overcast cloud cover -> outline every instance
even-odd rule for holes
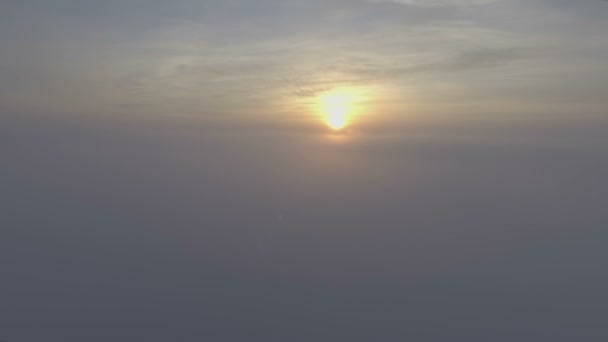
[[[608,183],[608,64],[608,2],[597,0],[461,0],[424,1],[406,0],[146,0],[8,0],[0,3],[0,340],[11,342],[184,341],[296,341],[535,342],[606,341],[608,316]],[[345,134],[331,134],[320,119],[316,104],[321,94],[345,88],[359,95],[361,111]]]

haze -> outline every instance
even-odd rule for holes
[[[196,341],[231,342],[467,341],[472,342],[606,341],[608,314],[608,184],[608,20],[608,2],[599,0],[305,0],[105,0],[8,0],[0,3],[0,339],[7,342]]]

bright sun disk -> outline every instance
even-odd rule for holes
[[[322,112],[327,125],[334,130],[341,130],[349,125],[350,117],[353,111],[355,99],[354,95],[344,91],[334,91],[321,95],[319,103],[321,112]]]

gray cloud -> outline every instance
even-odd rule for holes
[[[0,242],[5,278],[0,287],[5,295],[0,328],[7,339],[64,341],[146,340],[209,338],[222,341],[289,338],[304,341],[312,337],[321,341],[408,337],[435,342],[457,334],[475,342],[516,333],[522,341],[535,341],[540,336],[561,340],[604,337],[602,293],[608,281],[605,271],[605,187],[602,180],[608,166],[602,152],[606,149],[606,119],[545,119],[523,122],[484,120],[413,124],[355,133],[350,144],[336,146],[313,129],[298,132],[293,122],[280,127],[243,124],[242,128],[202,119],[139,120],[35,116],[22,114],[2,116],[1,123],[5,213],[0,220],[4,228]]]
[[[561,4],[497,2],[494,6],[468,6],[467,10],[449,9],[445,6],[405,8],[360,2],[261,2],[254,6],[239,2],[222,3],[210,1],[197,3],[185,0],[170,6],[158,3],[142,6],[137,1],[109,3],[96,10],[63,2],[51,6],[35,1],[9,6],[13,15],[3,22],[6,47],[0,69],[11,74],[1,87],[7,90],[1,96],[5,105],[75,111],[97,111],[100,106],[111,112],[136,111],[156,115],[170,111],[194,113],[202,107],[215,112],[241,112],[253,104],[262,111],[283,111],[282,105],[302,96],[308,97],[339,86],[381,86],[397,88],[414,76],[417,88],[436,89],[436,82],[443,78],[453,91],[442,97],[463,97],[465,93],[484,92],[488,87],[480,77],[502,71],[509,87],[515,76],[521,83],[539,84],[539,70],[543,70],[544,87],[567,87],[567,82],[555,76],[565,69],[577,74],[587,73],[590,59],[601,61],[606,53],[600,32],[603,21],[583,19],[596,14],[592,4],[568,5]],[[512,93],[500,102],[524,102]],[[25,17],[37,18],[32,24],[25,25]],[[511,67],[509,59],[517,62],[517,70]],[[513,18],[519,16],[518,26],[512,25]],[[602,101],[589,106],[602,107]],[[392,103],[397,99],[380,99]],[[422,102],[424,95],[417,95]]]
[[[403,341],[606,341],[607,216],[608,130],[606,7],[605,1],[498,1],[482,6],[479,1],[377,2],[345,0],[237,0],[119,1],[25,0],[0,3],[0,208],[0,340],[30,342],[125,341]],[[350,127],[339,135],[327,132],[317,104],[320,93],[341,89],[361,97]]]

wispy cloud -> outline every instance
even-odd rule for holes
[[[218,113],[229,112],[285,110],[285,104],[342,86],[383,86],[397,89],[413,84],[424,94],[424,88],[467,89],[467,99],[473,102],[488,89],[501,86],[526,88],[525,84],[566,89],[572,85],[556,75],[565,70],[578,75],[592,68],[608,53],[597,43],[606,40],[581,24],[575,27],[564,23],[585,20],[594,11],[586,10],[574,11],[563,6],[535,3],[495,1],[495,6],[477,6],[491,1],[396,1],[408,6],[387,5],[374,1],[265,1],[254,4],[244,1],[221,2],[181,0],[174,4],[138,7],[133,3],[110,2],[98,11],[88,11],[85,7],[55,6],[50,15],[42,15],[51,8],[41,2],[32,0],[29,7],[12,6],[12,17],[2,23],[5,40],[0,67],[6,77],[1,85],[3,103],[81,110],[161,112],[178,111]],[[44,18],[27,25],[15,19],[26,16]],[[496,93],[518,103],[516,92],[504,91]],[[606,22],[588,18],[594,32]],[[490,88],[487,83],[490,78],[501,80]],[[44,39],[35,38],[34,31],[45,33]],[[465,95],[442,93],[442,98]],[[602,100],[597,98],[595,107],[601,106]],[[518,25],[512,25],[516,14]],[[581,4],[576,9],[592,6]],[[465,6],[466,10],[450,9]]]

